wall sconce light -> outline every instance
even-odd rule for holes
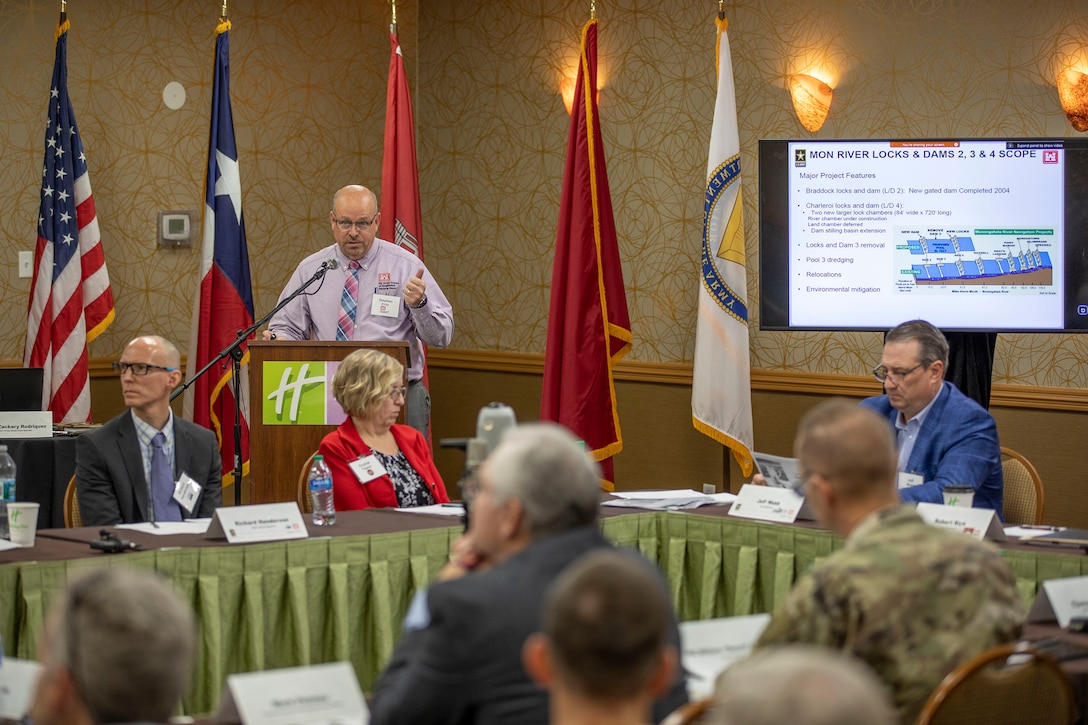
[[[825,121],[829,111],[833,96],[833,90],[828,84],[812,76],[804,74],[794,74],[789,77],[789,86],[795,111],[801,124],[810,132],[816,132],[821,128]]]
[[[560,91],[565,108],[568,116],[572,113],[577,77],[566,77],[560,80]],[[597,87],[595,101],[599,106],[601,88]],[[577,74],[577,68],[574,73]],[[600,79],[598,79],[598,84],[600,83]]]
[[[1061,105],[1070,123],[1075,130],[1082,132],[1088,130],[1088,75],[1070,68],[1058,73],[1057,84]]]

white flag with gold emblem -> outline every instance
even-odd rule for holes
[[[751,476],[753,442],[745,252],[745,234],[742,210],[741,167],[735,91],[727,31],[728,21],[719,17],[717,24],[717,95],[709,150],[705,194],[696,344],[694,362],[692,404],[693,426],[731,449],[745,477]]]

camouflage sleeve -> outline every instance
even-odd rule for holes
[[[816,573],[810,573],[797,582],[782,605],[774,613],[772,619],[756,644],[757,648],[776,644],[799,643],[822,645],[837,648],[842,646],[847,626],[848,599],[846,591],[836,592],[834,582]]]

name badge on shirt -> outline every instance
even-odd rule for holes
[[[924,479],[922,475],[905,472],[900,472],[898,475],[898,488],[901,489],[908,488],[924,484]]]
[[[371,312],[372,315],[394,318],[399,317],[401,300],[400,296],[380,294],[374,294],[372,301]]]
[[[385,476],[387,472],[383,465],[374,454],[366,456],[349,463],[349,466],[361,484],[365,484],[380,477]]]
[[[183,472],[175,484],[173,499],[190,514],[193,514],[193,509],[202,489],[200,485],[186,473]]]

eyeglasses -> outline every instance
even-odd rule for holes
[[[926,367],[933,361],[925,359],[910,369],[901,372],[893,371],[882,365],[874,368],[872,372],[875,378],[882,383],[889,380],[897,385],[902,383],[905,378],[919,368]]]
[[[357,229],[361,232],[364,232],[377,222],[379,214],[375,214],[370,220],[364,220],[354,221],[346,219],[340,219],[333,216],[337,226],[341,231],[350,232],[353,228]]]
[[[130,370],[136,376],[146,376],[150,370],[160,370],[168,372],[173,372],[178,370],[178,368],[161,366],[145,363],[132,363],[120,361],[118,362],[113,362],[112,366],[114,371],[122,375]]]
[[[399,398],[406,401],[407,387],[400,386],[402,387],[393,387],[388,396],[395,401]]]

